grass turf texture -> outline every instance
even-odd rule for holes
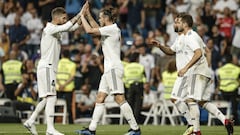
[[[142,135],[182,135],[186,128],[186,126],[155,126],[151,125],[143,126],[141,124],[140,128],[141,126]],[[99,125],[97,129],[97,135],[122,135],[128,131],[129,127],[130,126],[126,125]],[[30,135],[27,129],[24,128],[23,125],[19,124],[0,124],[0,135]],[[203,135],[227,135],[226,131],[224,126],[209,126],[211,127],[205,126],[201,126],[201,131]],[[55,128],[66,135],[75,135],[75,131],[82,128],[88,125],[82,125],[78,124],[72,125],[67,125],[55,124]],[[45,125],[39,124],[41,125],[36,125],[39,135],[45,135],[46,125]],[[240,126],[235,126],[234,129],[234,135],[240,135]]]

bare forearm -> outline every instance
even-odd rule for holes
[[[73,17],[70,21],[74,24],[80,19],[81,15],[82,14],[77,14],[77,15]]]
[[[18,88],[17,88],[15,92],[14,91],[14,96],[18,96],[21,91],[22,91],[24,87],[22,86]]]
[[[91,27],[84,16],[82,16],[81,19],[82,20],[82,24],[87,34],[88,32],[89,34]]]
[[[90,13],[88,16],[87,14],[87,19],[89,22],[91,26],[91,27],[95,28],[99,28],[99,26],[92,16],[91,15]]]
[[[30,36],[28,35],[23,39],[25,40],[23,40],[18,44],[20,45],[24,45],[30,38]]]
[[[66,86],[73,81],[74,77],[73,75],[72,77],[67,80],[64,85],[65,86]]]
[[[32,94],[34,100],[35,99],[37,98],[37,95],[33,87],[30,87],[31,91],[31,96]]]
[[[39,1],[39,6],[43,6],[49,3],[47,2],[49,1]]]
[[[176,52],[172,51],[170,47],[161,45],[158,45],[158,46],[165,54],[170,55],[174,55],[175,53]]]
[[[184,67],[188,69],[190,68],[201,58],[202,54],[201,50],[199,49],[197,49],[194,53],[194,55],[192,59],[191,58],[190,62]]]
[[[141,12],[141,23],[143,23],[144,25],[145,19],[145,11],[143,9]]]

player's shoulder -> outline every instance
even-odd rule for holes
[[[53,29],[57,28],[55,27],[57,26],[51,23],[49,21],[44,28],[43,31],[47,32],[52,30]]]
[[[199,40],[199,38],[201,38],[196,31],[191,30],[185,35],[187,36],[189,40]]]
[[[189,30],[186,35],[189,36],[196,36],[197,35],[196,31],[192,30]]]

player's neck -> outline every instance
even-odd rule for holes
[[[105,22],[106,26],[114,24],[113,22],[106,22],[106,24]]]
[[[58,25],[57,21],[53,20],[50,22],[55,25]]]
[[[189,30],[190,32],[191,28],[186,28],[183,32],[185,36],[188,32]]]

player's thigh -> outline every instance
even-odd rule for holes
[[[124,84],[122,79],[123,75],[123,71],[116,69],[112,69],[107,75],[108,80],[108,84],[110,91],[111,94],[123,94],[124,92]]]
[[[49,68],[41,68],[37,70],[38,87],[39,97],[45,97],[49,95],[56,95],[56,91],[55,87],[56,83],[56,74],[53,69]]]
[[[107,75],[105,72],[101,77],[101,79],[99,85],[98,91],[101,92],[108,94],[109,92],[108,81],[107,83],[108,79],[107,80]]]
[[[187,92],[187,88],[186,90],[187,86],[187,78],[186,76],[184,77],[177,77],[175,82],[174,85],[171,95],[171,98],[178,99],[179,99],[183,100],[184,98],[185,96],[186,98]]]
[[[100,81],[99,90],[101,92],[113,94],[123,94],[124,92],[124,85],[122,80],[123,72],[119,70],[113,69],[112,70],[108,72],[103,74]]]
[[[212,84],[213,86],[212,82],[213,83],[210,78],[207,78],[206,76],[206,85],[204,91],[203,90],[202,100],[206,101],[210,101],[211,97],[211,96],[213,89]]]
[[[206,83],[207,85],[206,78],[208,78],[202,75],[195,74],[191,76],[187,79],[189,79],[188,82],[189,82],[188,85],[188,98],[190,98],[194,99],[198,101],[202,100],[202,97],[204,92],[206,88]]]

